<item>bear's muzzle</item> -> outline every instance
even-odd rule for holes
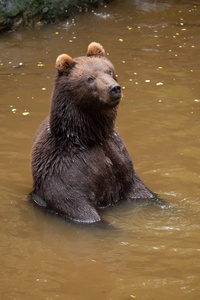
[[[112,84],[111,87],[110,85],[108,90],[113,100],[115,100],[120,99],[122,95],[121,90],[121,88],[119,84],[118,83],[114,83],[116,84]]]

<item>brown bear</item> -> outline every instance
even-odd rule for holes
[[[105,51],[101,45],[93,42],[88,47],[87,56],[72,58],[66,54],[60,55],[56,61],[57,74],[51,102],[50,116],[43,122],[36,135],[34,142],[32,154],[33,196],[33,200],[39,205],[51,211],[77,222],[93,223],[101,220],[98,208],[110,206],[124,199],[149,198],[153,197],[153,193],[147,188],[135,172],[132,161],[122,139],[119,136],[115,130],[115,119],[118,105],[122,96],[121,88],[117,81],[113,65],[105,56]]]

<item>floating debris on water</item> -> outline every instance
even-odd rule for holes
[[[28,110],[27,112],[26,108],[22,114],[24,116],[29,116],[30,114]]]
[[[23,63],[21,62],[19,63],[17,64],[19,65],[13,65],[12,68],[19,68],[23,66]]]
[[[27,111],[25,111],[21,114],[24,116],[30,115],[31,114]]]
[[[40,67],[44,67],[45,66],[42,62],[38,62],[37,66]]]

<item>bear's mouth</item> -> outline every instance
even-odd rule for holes
[[[110,99],[109,103],[108,101],[109,106],[110,106],[114,107],[118,105],[121,99],[121,95],[120,97],[117,97]]]

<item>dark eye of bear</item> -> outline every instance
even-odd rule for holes
[[[90,77],[86,80],[90,83],[94,82],[95,78],[94,77]]]
[[[111,76],[113,76],[113,72],[110,68],[107,73]]]

